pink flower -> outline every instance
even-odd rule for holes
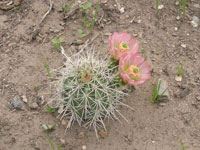
[[[133,53],[127,53],[129,54],[124,55],[120,58],[119,65],[119,70],[122,78],[125,83],[128,83],[133,86],[139,85],[143,83],[150,78],[151,75],[150,70],[151,70],[150,66],[142,57],[137,54]]]
[[[109,50],[111,54],[112,54],[115,59],[119,60],[121,56],[125,53],[131,53],[129,52],[138,53],[139,49],[139,46],[135,38],[129,34],[124,32],[120,32],[122,33],[113,33],[113,34],[109,36],[109,40],[110,48]]]

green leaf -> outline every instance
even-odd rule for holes
[[[49,112],[53,113],[57,111],[57,110],[58,109],[49,107],[45,109],[48,113]]]
[[[78,33],[81,34],[83,33],[83,30],[82,29],[78,29]]]
[[[88,2],[88,3],[80,5],[80,7],[81,7],[85,10],[86,10],[92,6],[92,2]]]
[[[55,150],[55,147],[52,141],[48,135],[47,137],[46,137],[50,145],[52,150]]]
[[[55,38],[50,41],[54,44],[57,44],[57,39]]]

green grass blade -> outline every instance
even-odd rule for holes
[[[187,0],[183,0],[183,13],[185,17],[186,9],[186,4]]]
[[[158,12],[159,0],[156,0],[156,14],[158,14]]]
[[[51,78],[51,75],[49,66],[46,60],[45,62],[45,67],[49,77]]]
[[[47,139],[50,145],[52,150],[55,150],[55,147],[52,141],[49,136],[46,136]]]
[[[96,6],[94,17],[91,24],[90,29],[92,30],[93,29],[96,22],[97,17],[98,13],[99,7],[100,2],[98,2]]]

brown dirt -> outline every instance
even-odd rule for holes
[[[184,149],[181,147],[180,140],[188,150],[200,150],[200,102],[198,98],[200,89],[200,27],[195,28],[189,23],[194,15],[200,17],[200,8],[195,7],[195,3],[200,5],[200,0],[188,0],[186,18],[178,20],[175,18],[180,14],[174,1],[159,1],[165,6],[159,13],[157,18],[155,14],[155,1],[143,0],[138,1],[126,0],[119,0],[119,2],[125,9],[125,13],[120,14],[115,6],[115,1],[111,0],[104,4],[100,5],[100,16],[104,13],[104,17],[100,25],[96,25],[92,34],[85,39],[92,39],[96,34],[100,34],[94,41],[96,51],[101,51],[106,52],[108,45],[108,34],[114,32],[125,31],[136,36],[140,45],[140,49],[144,50],[148,62],[152,64],[153,72],[151,80],[140,86],[128,97],[123,101],[135,109],[135,111],[127,110],[124,108],[120,108],[121,112],[125,115],[130,122],[121,124],[116,121],[111,121],[107,123],[108,133],[108,137],[97,140],[92,129],[87,130],[76,125],[64,135],[65,128],[55,116],[44,111],[44,105],[41,96],[46,103],[52,97],[49,93],[49,85],[52,81],[48,78],[44,63],[46,59],[51,69],[56,69],[63,65],[64,59],[61,53],[55,50],[50,41],[54,37],[64,36],[64,41],[63,45],[65,49],[79,50],[79,46],[69,45],[73,40],[78,38],[77,29],[84,29],[79,13],[75,14],[64,21],[64,17],[63,12],[59,12],[62,4],[66,3],[66,0],[54,0],[54,8],[43,22],[40,28],[40,36],[37,36],[36,40],[32,40],[32,35],[34,30],[49,7],[49,1],[37,0],[22,1],[21,5],[11,10],[7,11],[0,10],[0,109],[0,150],[44,150],[51,149],[46,137],[48,135],[52,140],[55,145],[61,145],[61,139],[66,140],[62,147],[67,150],[80,150],[84,144],[88,150],[177,150]],[[149,102],[152,92],[152,83],[159,78],[165,79],[169,85],[170,99],[163,105],[154,105]],[[15,95],[26,96],[29,103],[23,105],[23,110],[14,110],[10,103]],[[179,83],[174,80],[177,71],[176,67],[180,61],[184,61],[184,67],[186,71],[183,77],[183,81]],[[49,133],[45,132],[41,125],[44,124],[56,124],[55,130]],[[30,108],[35,101],[39,106],[34,110]],[[39,92],[34,90],[35,85],[40,87]],[[186,48],[181,47],[181,44],[186,44]],[[133,23],[129,22],[135,17]],[[80,138],[80,133],[85,135]],[[178,31],[173,30],[178,27]],[[137,20],[141,20],[140,24]]]

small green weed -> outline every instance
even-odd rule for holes
[[[60,51],[62,45],[61,45],[63,41],[63,38],[61,37],[57,39],[55,38],[50,41],[54,44],[54,45],[56,49],[56,50]]]
[[[159,4],[159,0],[156,0],[156,13],[158,16],[158,10]]]
[[[49,107],[45,109],[47,112],[54,113],[58,110],[55,108],[54,108]]]
[[[186,148],[184,144],[183,145],[182,141],[180,141],[181,150],[186,150]]]
[[[54,147],[53,141],[49,138],[51,137],[47,136],[46,137],[51,147],[51,150],[56,150],[55,145]],[[61,150],[62,149],[61,145],[57,147],[57,150]]]
[[[87,36],[82,29],[78,29],[78,33],[81,38],[83,38]]]
[[[183,75],[185,71],[184,72],[183,66],[183,62],[180,62],[177,67],[178,74],[179,76]]]
[[[88,13],[88,9],[92,6],[92,2],[88,2],[85,4],[80,5],[80,7],[81,7],[83,12],[86,14]]]
[[[92,20],[90,21],[91,20],[87,17],[88,11],[88,10],[92,5],[91,1],[90,3],[89,1],[86,5],[85,3],[83,7],[81,4],[82,7],[81,8],[83,9],[83,13],[86,15],[81,19],[83,20],[81,20],[85,28],[91,30],[93,29],[96,22],[97,17],[99,8],[99,1],[96,6],[94,15]]]
[[[50,71],[49,65],[48,64],[46,60],[45,63],[45,67],[48,74],[48,77],[52,78],[50,77],[52,77]]]
[[[161,83],[163,81],[160,80],[158,84],[158,87],[156,83],[153,84],[153,98],[150,99],[150,101],[154,104],[160,100],[166,91],[167,89],[164,90],[161,94],[162,95],[159,95]]]
[[[37,92],[39,91],[40,87],[38,86],[34,86],[34,91]]]
[[[74,0],[72,1],[68,4],[62,6],[62,8],[64,11],[68,11],[71,7],[74,2]]]
[[[187,0],[179,0],[179,10],[182,14],[183,12],[184,17],[186,13],[186,8]]]

